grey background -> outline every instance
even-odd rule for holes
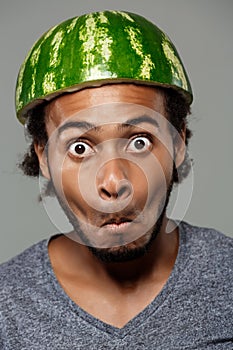
[[[213,227],[232,236],[233,196],[233,162],[232,158],[233,144],[233,96],[232,92],[233,72],[232,66],[233,62],[233,0],[134,0],[129,1],[121,0],[115,1],[39,0],[0,0],[0,98],[1,114],[0,137],[0,185],[1,189],[0,206],[1,223],[0,242],[0,263],[13,256],[35,242],[57,232],[57,228],[52,224],[42,205],[37,203],[37,196],[39,192],[38,180],[33,180],[22,175],[16,166],[26,147],[23,128],[16,120],[14,106],[14,90],[18,70],[26,54],[36,40],[52,26],[68,18],[95,10],[120,9],[138,13],[150,19],[168,34],[175,44],[182,58],[190,77],[194,93],[193,113],[190,119],[190,126],[194,133],[190,148],[191,155],[194,159],[194,189],[190,205],[184,219],[198,225]]]

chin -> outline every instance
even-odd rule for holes
[[[124,246],[123,246],[111,248],[106,248],[100,249],[102,248],[89,247],[89,249],[95,257],[99,259],[101,261],[107,263],[115,263],[131,261],[139,258],[145,255],[146,251],[145,247],[138,247],[132,248],[128,245]]]
[[[114,247],[108,248],[104,248],[88,247],[92,254],[96,257],[101,261],[107,263],[116,263],[132,261],[140,258],[144,256],[148,253],[153,242],[157,236],[158,232],[154,230],[153,231],[134,241],[125,245]]]

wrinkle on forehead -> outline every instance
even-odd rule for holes
[[[46,123],[47,129],[57,127],[69,117],[85,109],[100,105],[118,102],[123,102],[135,104],[147,107],[152,109],[165,116],[164,97],[162,91],[152,87],[130,84],[110,84],[100,87],[88,88],[69,94],[63,95],[50,102],[46,108]]]

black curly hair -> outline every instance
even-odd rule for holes
[[[161,91],[164,96],[165,110],[167,114],[166,116],[175,129],[180,133],[186,128],[186,137],[185,141],[186,147],[186,153],[185,158],[179,169],[179,176],[177,169],[174,170],[173,177],[173,183],[180,183],[185,178],[186,178],[190,170],[192,160],[189,159],[187,148],[190,139],[192,135],[191,131],[188,127],[187,117],[191,114],[190,105],[186,101],[183,95],[171,88],[156,87],[157,90]],[[48,137],[46,130],[45,115],[45,108],[49,102],[44,102],[29,112],[26,124],[26,131],[31,140],[31,143],[28,150],[24,156],[22,161],[19,165],[19,167],[23,172],[26,175],[34,177],[38,177],[40,172],[40,167],[38,158],[34,148],[34,144],[47,145]],[[45,192],[46,195],[53,195],[52,184],[50,181]]]

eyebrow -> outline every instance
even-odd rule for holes
[[[97,132],[101,132],[102,126],[98,126],[94,124],[84,121],[75,121],[73,122],[68,122],[64,124],[60,127],[58,129],[58,138],[61,134],[61,133],[68,129],[75,128],[82,129],[86,131],[92,129]],[[159,128],[159,124],[155,119],[148,115],[143,115],[138,117],[130,119],[119,125],[119,129],[126,128],[131,128],[138,125],[142,123],[147,123],[151,124],[157,128]]]
[[[62,132],[63,132],[68,129],[75,128],[82,129],[87,131],[91,129],[93,129],[97,131],[96,129],[98,129],[98,130],[102,127],[98,126],[97,126],[88,122],[82,121],[77,121],[73,122],[68,122],[64,124],[60,127],[58,129],[58,136],[60,136]]]
[[[121,127],[128,127],[135,126],[141,123],[148,123],[153,125],[157,128],[159,128],[159,124],[157,120],[148,115],[143,115],[132,119],[130,119],[125,122],[121,124]]]

